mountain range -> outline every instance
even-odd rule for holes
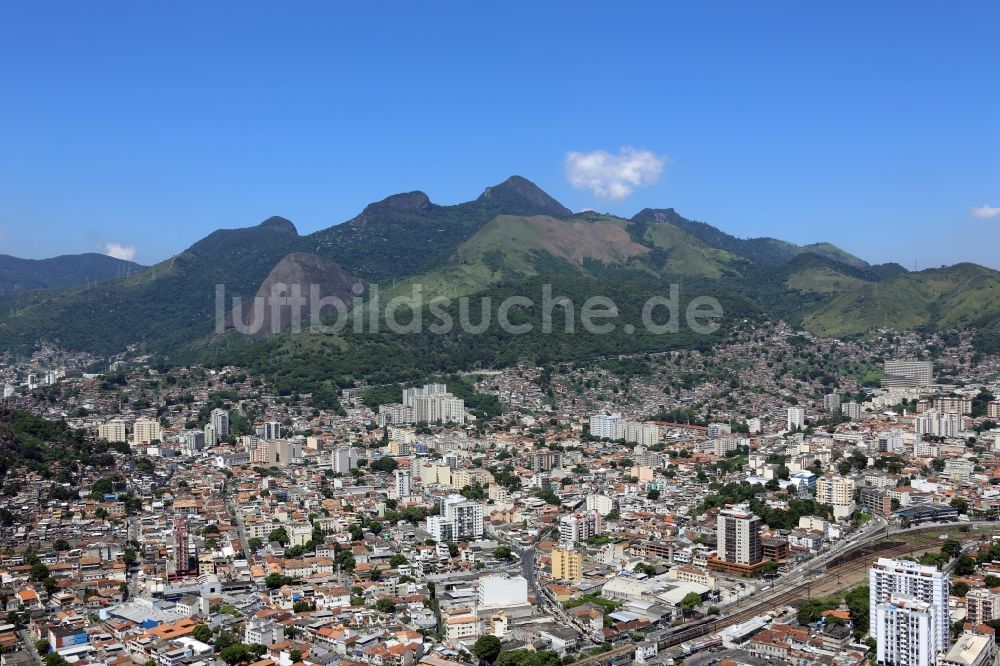
[[[727,315],[774,315],[823,336],[860,335],[873,328],[921,329],[975,327],[980,349],[1000,349],[1000,273],[971,263],[911,273],[897,264],[873,265],[829,243],[798,245],[772,238],[740,239],[703,222],[688,220],[672,209],[645,209],[629,219],[593,212],[574,213],[529,181],[516,175],[463,204],[438,206],[423,191],[398,194],[369,205],[352,220],[303,236],[290,221],[274,216],[251,228],[217,230],[174,257],[147,268],[134,266],[96,284],[95,254],[46,260],[19,274],[17,291],[0,292],[0,350],[23,351],[46,339],[67,348],[109,354],[129,349],[157,354],[164,362],[241,362],[285,378],[290,391],[306,386],[295,379],[309,362],[330,370],[336,384],[372,378],[373,373],[421,373],[530,360],[579,357],[702,343],[693,340],[607,337],[602,339],[464,338],[459,334],[398,340],[348,333],[335,336],[267,331],[247,337],[230,329],[235,312],[228,311],[227,330],[220,334],[214,325],[216,285],[225,285],[226,295],[251,299],[276,282],[318,283],[346,300],[353,285],[377,283],[390,295],[404,293],[419,282],[426,296],[507,295],[546,281],[584,298],[588,290],[630,301],[641,294],[662,292],[667,283],[680,283],[689,295],[712,294],[727,303]],[[0,275],[4,270],[22,260],[0,258]]]

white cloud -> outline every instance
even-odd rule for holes
[[[567,152],[564,164],[567,180],[575,189],[587,189],[600,198],[615,200],[621,200],[629,196],[637,188],[657,183],[668,157],[655,154],[649,150],[624,147],[615,155],[602,150],[587,152]]]
[[[982,207],[974,208],[976,207],[970,209],[970,213],[975,217],[982,218],[995,218],[1000,217],[1000,207],[994,207],[987,205],[983,205]]]
[[[124,245],[117,243],[103,243],[102,246],[105,254],[114,258],[129,261],[133,260],[136,254],[136,247],[133,245]]]

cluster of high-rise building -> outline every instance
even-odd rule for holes
[[[428,516],[425,521],[425,529],[436,542],[446,542],[464,539],[470,539],[474,540],[482,538],[484,530],[484,506],[478,502],[470,500],[459,494],[453,494],[439,499],[441,511],[439,515]]]
[[[449,393],[445,384],[432,383],[420,387],[403,389],[401,403],[384,404],[379,406],[380,425],[395,424],[430,423],[463,423],[465,419],[465,409],[464,400]]]
[[[932,409],[920,414],[916,419],[916,434],[918,438],[926,434],[934,436],[947,437],[957,437],[963,428],[962,417],[960,413],[945,413]]]

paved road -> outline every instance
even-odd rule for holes
[[[17,633],[26,650],[36,664],[41,664],[43,663],[35,647],[34,643],[31,639],[26,630],[19,630]]]
[[[144,559],[144,549],[140,547],[136,550],[137,558],[137,563],[129,567],[126,574],[127,578],[128,598],[131,599],[140,595],[138,573],[142,568]],[[128,536],[127,541],[133,541],[141,545],[142,541],[141,522],[137,516],[132,516],[128,518]]]
[[[229,494],[228,489],[228,482],[225,490],[226,494],[225,502],[230,515],[231,519],[236,527],[241,544],[245,557],[249,560],[252,556],[253,552],[250,547],[248,539],[245,532],[245,528],[242,515],[237,509],[235,502]]]

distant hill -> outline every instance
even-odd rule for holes
[[[899,330],[922,328],[955,328],[974,327],[989,331],[995,330],[1000,320],[1000,272],[973,264],[965,263],[948,267],[908,273],[848,291],[804,318],[803,322],[807,329],[821,335],[838,336],[857,334],[876,327],[887,327]]]
[[[23,259],[7,255],[0,255],[0,294],[11,293],[16,291],[60,288],[82,286],[128,275],[144,268],[139,264],[95,253],[85,253],[74,255],[63,255],[42,260]]]
[[[176,256],[124,278],[115,279],[90,287],[9,296],[0,300],[0,313],[15,312],[0,319],[0,348],[30,348],[38,339],[47,339],[70,349],[80,349],[107,354],[119,352],[131,346],[153,353],[169,354],[214,331],[215,285],[224,285],[227,296],[252,297],[275,265],[288,254],[300,249],[303,241],[290,221],[273,216],[255,227],[215,231]]]

